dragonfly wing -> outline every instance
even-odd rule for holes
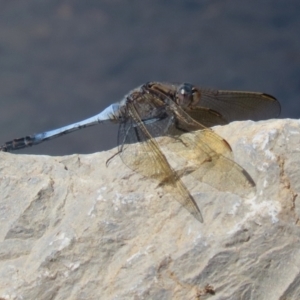
[[[147,177],[155,178],[169,191],[173,194],[176,198],[195,218],[201,222],[204,222],[200,211],[195,201],[174,170],[172,169],[163,153],[161,151],[155,139],[153,139],[147,128],[147,122],[143,122],[141,119],[139,109],[139,102],[148,100],[136,93],[131,101],[128,101],[126,108],[127,112],[127,116],[120,125],[119,133],[120,153],[121,158],[124,163],[133,170]]]
[[[252,92],[229,91],[217,90],[199,89],[200,97],[199,106],[208,108],[220,113],[227,122],[246,120],[253,120],[255,121],[279,117],[281,109],[280,104],[277,99],[270,95],[264,93]]]
[[[193,130],[173,140],[168,146],[169,149],[185,159],[191,166],[190,171],[194,177],[200,181],[208,184],[222,191],[228,191],[242,195],[251,190],[255,187],[255,183],[249,174],[240,166],[232,160],[232,153],[229,144],[212,130],[204,127],[193,119],[184,111],[180,107],[175,104],[169,105],[174,112],[177,126],[181,128],[193,128]],[[197,126],[199,130],[197,131]]]
[[[187,108],[183,109],[189,114],[189,116],[206,127],[212,127],[218,125],[224,125],[228,124],[228,121],[219,113],[209,108],[201,107],[195,107],[191,108]]]
[[[210,147],[210,145],[205,142],[207,138],[205,130],[185,134],[175,141],[175,138],[169,146],[170,150],[174,152],[185,159],[189,164],[188,172],[192,174],[197,180],[208,184],[216,188],[221,191],[228,191],[236,194],[243,195],[253,190],[256,185],[250,175],[239,165],[229,158],[221,154],[222,151],[217,152]],[[211,139],[211,131],[208,138]]]

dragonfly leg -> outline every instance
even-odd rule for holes
[[[109,158],[107,159],[106,163],[106,167],[108,167],[108,166],[111,161],[112,160],[118,155],[122,152],[122,149],[119,150]]]

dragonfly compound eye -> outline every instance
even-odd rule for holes
[[[194,87],[190,84],[185,83],[178,88],[176,100],[178,105],[182,106],[183,107],[187,107],[194,103]]]

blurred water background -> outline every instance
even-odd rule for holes
[[[247,1],[233,0],[173,1],[157,0],[131,1],[111,0],[107,1],[57,0],[0,1],[0,144],[17,137],[52,129],[92,116],[110,104],[119,100],[131,89],[147,81],[191,82],[200,87],[267,92],[278,98],[282,105],[282,118],[300,118],[300,2],[296,0],[257,0]],[[27,153],[61,155],[76,153],[91,153],[116,147],[118,126],[111,124],[101,125],[85,129],[22,151],[17,153]]]

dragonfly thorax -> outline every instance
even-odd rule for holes
[[[179,106],[184,107],[190,107],[194,106],[199,102],[200,98],[200,93],[198,89],[193,86],[193,85],[188,83],[184,83],[178,87],[176,94],[176,102]]]

